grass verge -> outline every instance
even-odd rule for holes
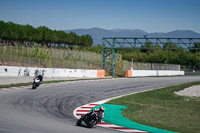
[[[97,78],[93,79],[78,79],[64,80],[59,80],[47,81],[43,81],[42,84],[48,84],[53,83],[66,82],[73,81],[88,80],[97,80],[100,78]],[[20,83],[14,84],[4,85],[0,85],[0,88],[8,88],[13,87],[26,86],[31,85],[34,83],[32,82],[29,82],[25,83]],[[107,79],[109,78],[105,78],[103,79]]]
[[[142,124],[158,128],[184,133],[199,133],[200,129],[200,97],[190,97],[178,96],[173,92],[178,91],[193,85],[200,85],[200,82],[193,82],[191,83],[183,84],[181,85],[168,87],[160,89],[135,94],[123,97],[109,101],[108,104],[124,105],[127,106],[127,109],[123,110],[123,116],[132,121]]]
[[[190,74],[185,74],[185,76],[200,76],[200,73],[192,73]]]
[[[13,87],[26,86],[31,85],[34,83],[32,82],[29,82],[25,83],[20,83],[14,84],[4,85],[0,85],[0,88],[8,88]],[[56,80],[54,81],[45,81],[41,83],[43,84],[56,83],[70,81],[68,80]],[[71,81],[72,81],[72,80],[71,79]]]

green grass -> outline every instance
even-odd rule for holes
[[[194,73],[192,74],[185,74],[185,76],[200,76],[200,73]]]
[[[0,85],[0,88],[7,88],[14,87],[25,86],[32,85],[33,82],[28,82],[26,83],[20,83],[14,84],[4,85]],[[71,80],[57,80],[53,81],[45,81],[41,83],[43,84],[56,83],[69,81],[73,81]]]
[[[32,85],[33,82],[28,82],[26,83],[20,83],[14,84],[4,85],[0,85],[0,88],[7,88],[14,87],[25,86]],[[43,81],[42,84],[48,84],[53,83],[66,82],[72,81],[83,80],[92,80],[90,79],[76,79],[72,80],[61,80],[47,81]],[[94,78],[93,80],[95,80]]]
[[[53,83],[66,82],[73,81],[88,80],[98,80],[103,78],[88,78],[89,79],[78,79],[64,80],[59,80],[47,81],[43,81],[42,84],[48,84]],[[32,85],[33,82],[28,82],[26,83],[20,83],[14,84],[4,85],[0,85],[0,88],[7,88],[14,87],[25,86]],[[104,78],[105,79],[110,79],[108,78]]]
[[[139,93],[127,96],[112,100],[107,103],[112,104],[123,105],[127,106],[127,109],[123,110],[123,116],[132,121],[158,128],[174,131],[184,133],[199,133],[200,131],[200,97],[190,97],[178,96],[173,93],[176,91],[178,91],[193,85],[200,85],[200,82],[192,82],[194,83],[189,83],[181,85],[169,87],[151,91]]]

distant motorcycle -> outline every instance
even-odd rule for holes
[[[102,114],[100,113],[95,113],[89,114],[89,113],[85,115],[82,115],[80,119],[78,121],[77,119],[76,125],[79,126],[84,126],[90,128],[94,127],[98,122],[101,122],[102,116]]]
[[[36,89],[41,83],[40,79],[36,77],[34,80],[32,87],[32,89]]]

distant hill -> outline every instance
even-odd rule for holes
[[[93,42],[93,46],[94,45],[102,44],[102,37],[144,37],[144,35],[147,35],[149,37],[158,37],[175,38],[200,38],[200,33],[197,33],[191,30],[176,30],[171,32],[163,33],[149,33],[145,31],[138,29],[116,29],[108,30],[95,27],[96,28],[84,29],[80,29],[66,30],[64,31],[68,33],[70,32],[74,32],[79,35],[86,34],[90,34],[92,36],[94,44]]]

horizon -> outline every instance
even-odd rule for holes
[[[125,29],[121,28],[107,29],[96,27],[92,27],[90,28],[84,28],[70,29],[61,30],[64,31],[79,30],[83,30],[96,29],[109,30],[109,31],[118,30],[131,30],[129,31],[135,30],[139,30],[149,33],[147,34],[156,33],[167,33],[177,31],[190,31],[194,32],[196,31],[190,30],[186,30],[182,29],[184,30],[180,30],[176,29],[168,32],[148,32],[142,29]],[[50,28],[44,25],[42,25],[38,26],[38,27],[43,26],[44,26],[50,29]],[[14,22],[12,23],[18,24],[20,23],[16,23]],[[196,33],[200,34],[200,32],[196,32]],[[35,27],[32,25],[30,26],[33,26],[35,28],[38,28],[36,27]],[[24,25],[28,25],[26,24],[21,24]],[[7,22],[11,22],[13,21],[9,21]],[[2,20],[0,20],[0,21],[4,21]],[[51,30],[53,30],[52,28]]]
[[[131,30],[129,31],[135,30],[139,30],[149,33],[167,33],[177,31],[190,31],[195,32],[199,34],[200,34],[200,33],[192,30],[186,30],[182,29],[184,30],[180,30],[176,29],[168,32],[148,32],[142,29],[127,29],[119,28],[111,29],[107,29],[96,27],[93,27],[89,28],[85,28],[71,29],[67,29],[63,31],[77,30],[83,30],[96,29],[109,30],[109,31],[116,30]]]
[[[143,30],[149,33],[165,33],[170,32],[176,30],[190,30],[195,32],[200,33],[200,24],[199,10],[198,5],[200,5],[200,0],[169,0],[165,1],[161,0],[105,0],[98,1],[88,0],[81,1],[83,0],[28,0],[20,0],[16,1],[10,0],[1,0],[1,4],[3,5],[0,9],[0,19],[6,22],[10,21],[15,23],[24,25],[27,24],[31,25],[34,27],[45,26],[53,30],[62,30],[83,29],[87,29],[91,28],[96,27],[109,30],[116,29],[138,29]]]
[[[200,34],[200,33],[192,30],[186,30],[182,29],[184,30],[180,30],[176,29],[168,32],[148,32],[142,29],[125,29],[121,28],[107,29],[96,27],[93,27],[89,28],[84,28],[70,29],[61,30],[61,31],[65,31],[80,30],[84,30],[95,29],[99,29],[111,31],[115,30],[130,30],[128,31],[139,30],[145,32],[149,33],[147,34],[158,33],[168,33],[176,31],[189,31],[194,32]],[[43,26],[44,26],[50,29],[50,28],[44,25],[42,25],[38,26],[38,27]],[[27,25],[27,24],[19,24],[22,25]],[[18,24],[20,23],[16,23],[14,22],[12,23]],[[32,26],[35,28],[38,28],[36,27],[35,27],[32,25],[30,26]],[[11,22],[13,21],[9,21],[7,22]],[[2,20],[0,20],[0,21],[4,21]],[[28,24],[28,26],[29,25],[31,24]],[[53,30],[52,28],[51,30]],[[114,31],[116,32],[118,31]]]

